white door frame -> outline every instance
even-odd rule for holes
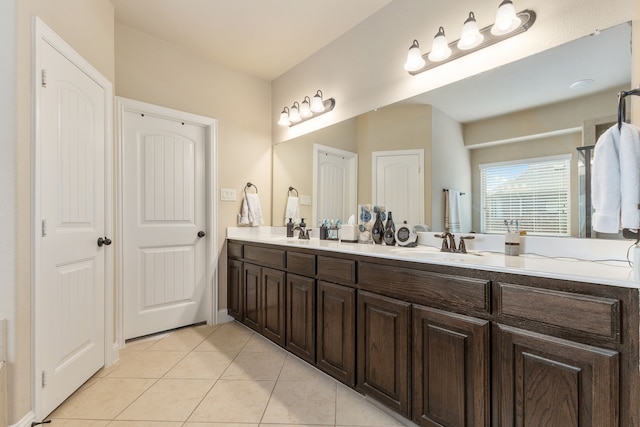
[[[112,186],[113,174],[113,161],[112,157],[113,141],[112,129],[113,125],[112,108],[113,96],[112,83],[106,78],[52,30],[39,17],[33,16],[32,23],[32,131],[31,182],[32,225],[31,242],[31,327],[33,386],[33,406],[36,414],[39,414],[42,388],[39,386],[40,376],[35,372],[39,365],[39,357],[35,350],[36,346],[37,311],[35,298],[42,281],[40,274],[41,250],[40,239],[42,228],[41,188],[39,184],[41,179],[41,144],[42,138],[40,130],[38,116],[40,109],[38,85],[41,81],[40,40],[44,40],[62,54],[73,64],[95,81],[104,91],[105,132],[104,136],[105,184],[105,236],[111,236],[113,232],[113,190]],[[114,306],[113,293],[113,252],[105,249],[105,282],[104,286],[105,320],[105,328],[104,332],[105,348],[104,362],[106,367],[117,360],[117,347],[114,342],[113,319]]]
[[[314,143],[313,146],[312,184],[313,191],[312,196],[312,214],[311,227],[316,227],[320,218],[318,218],[318,176],[319,154],[321,151],[330,153],[337,156],[341,156],[349,160],[350,175],[349,178],[350,182],[355,184],[354,194],[350,198],[354,202],[351,208],[353,211],[357,213],[357,188],[358,166],[358,157],[357,153],[347,151],[332,147]],[[342,220],[346,222],[349,218],[342,218]]]
[[[207,307],[207,324],[216,324],[218,319],[218,279],[217,275],[218,255],[216,248],[218,236],[217,229],[217,216],[218,204],[216,196],[217,182],[217,120],[210,118],[122,97],[116,97],[117,167],[116,234],[117,242],[123,242],[123,163],[124,139],[122,125],[123,116],[125,112],[141,113],[159,118],[186,122],[206,128],[205,143],[205,202],[206,210],[205,214],[207,239],[205,272],[208,285],[205,294]],[[123,251],[121,245],[115,245],[117,262],[116,275],[116,286],[118,297],[116,319],[116,340],[120,347],[124,347],[123,324],[124,320],[123,305]]]

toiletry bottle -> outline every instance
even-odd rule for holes
[[[375,244],[382,244],[384,231],[384,226],[381,217],[380,211],[376,212],[376,219],[372,229],[371,232],[372,237]]]
[[[394,222],[392,218],[392,212],[389,210],[387,220],[383,237],[384,242],[386,245],[393,246],[395,245],[395,234],[396,228]]]
[[[293,237],[294,233],[294,224],[291,217],[290,219],[289,217],[289,221],[286,225],[286,236],[289,237]]]

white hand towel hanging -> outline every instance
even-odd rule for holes
[[[452,232],[461,232],[461,197],[462,193],[459,191],[450,189],[446,191],[445,198],[445,231]]]
[[[285,224],[288,223],[290,217],[296,224],[300,218],[299,202],[298,197],[294,196],[288,196],[285,211],[285,216],[284,220]]]
[[[259,197],[257,193],[249,193],[245,195],[242,203],[241,210],[240,219],[239,223],[243,225],[259,226],[264,224]]]

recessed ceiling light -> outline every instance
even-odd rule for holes
[[[569,87],[572,89],[579,89],[587,86],[593,83],[595,81],[592,79],[584,79],[573,82]]]

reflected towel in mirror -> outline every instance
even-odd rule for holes
[[[298,223],[300,218],[300,214],[298,197],[294,196],[288,196],[285,211],[285,216],[284,220],[285,224],[288,223],[290,217],[294,223]]]
[[[462,194],[460,191],[448,189],[445,193],[445,201],[444,205],[445,209],[445,217],[444,230],[452,233],[457,232],[461,232],[461,201],[460,199]]]

